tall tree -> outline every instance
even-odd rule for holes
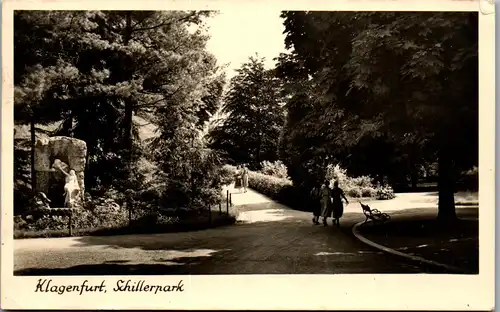
[[[307,129],[317,134],[323,126],[329,125],[337,133],[325,132],[326,143],[335,146],[335,153],[346,148],[357,146],[364,137],[384,137],[386,141],[402,145],[415,146],[429,154],[437,153],[439,161],[439,218],[450,219],[455,218],[453,183],[455,169],[477,163],[477,107],[478,103],[477,82],[478,61],[477,56],[477,13],[459,13],[349,12],[284,12],[282,15],[286,29],[286,42],[292,53],[296,64],[303,64],[314,86],[311,96],[318,96],[320,116],[307,115],[299,121],[305,125],[305,120],[312,119],[312,127]],[[287,76],[292,75],[286,66],[282,65]]]
[[[61,134],[72,135],[87,142],[90,174],[85,175],[96,179],[88,184],[108,185],[121,178],[127,181],[128,165],[133,160],[131,148],[136,151],[140,150],[133,139],[137,132],[132,118],[135,113],[154,123],[157,115],[174,101],[177,93],[190,92],[179,82],[186,81],[182,76],[191,75],[189,66],[203,62],[213,65],[211,58],[200,55],[208,38],[203,29],[203,19],[211,12],[153,11],[18,11],[15,17],[15,62],[16,104],[19,108],[16,120],[23,120],[22,112],[31,110],[25,108],[40,107],[34,115],[38,121],[46,119],[54,111],[53,120],[63,120]],[[199,115],[211,105],[202,103],[197,108]],[[209,84],[216,80],[212,75],[201,83]],[[38,36],[30,36],[34,31]]]
[[[230,158],[237,162],[245,162],[255,166],[263,160],[277,160],[279,135],[284,121],[283,101],[281,97],[281,88],[280,81],[275,78],[273,71],[264,69],[264,58],[250,57],[248,62],[244,64],[237,70],[238,74],[232,78],[226,95],[224,99],[224,112],[229,115],[224,122],[212,132],[213,141],[213,147],[226,152]]]

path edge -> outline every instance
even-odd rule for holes
[[[466,274],[473,274],[473,273],[461,268],[441,263],[418,256],[407,254],[377,243],[366,238],[360,233],[359,228],[366,222],[362,221],[355,224],[352,228],[352,232],[355,237],[362,242],[374,248],[390,254],[408,259],[414,261],[427,264],[433,266],[443,268],[447,270],[455,273]]]

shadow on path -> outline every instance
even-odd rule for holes
[[[153,234],[109,236],[101,237],[94,236],[15,242],[15,275],[158,275],[181,274],[309,274],[414,273],[443,273],[375,250],[359,241],[351,233],[352,225],[364,219],[358,204],[354,203],[351,211],[346,211],[342,219],[340,228],[333,227],[330,222],[328,227],[312,225],[310,213],[292,210],[278,203],[270,201],[263,201],[263,197],[255,192],[249,200],[240,197],[240,203],[237,207],[241,223],[230,226],[190,232]]]

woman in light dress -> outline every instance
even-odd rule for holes
[[[324,227],[325,226],[327,226],[327,220],[329,216],[330,218],[332,214],[331,195],[331,190],[329,186],[330,182],[327,180],[325,180],[320,189],[320,194],[321,214]]]
[[[248,184],[248,170],[246,166],[243,166],[242,172],[241,175],[242,186],[244,190],[245,194],[247,192]]]

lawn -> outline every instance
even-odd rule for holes
[[[479,273],[479,232],[478,209],[470,207],[456,210],[459,218],[456,222],[448,223],[439,222],[435,217],[435,212],[430,209],[414,209],[392,214],[392,220],[384,225],[375,226],[370,222],[361,226],[360,231],[366,238],[379,244],[404,253],[421,257],[425,259],[460,268],[469,273]]]

